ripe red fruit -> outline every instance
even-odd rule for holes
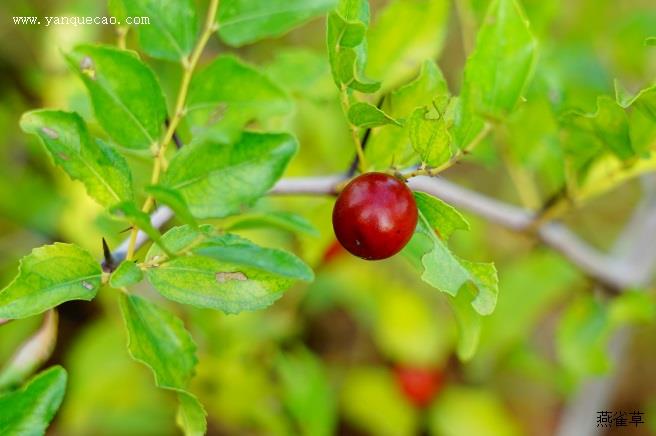
[[[363,174],[355,178],[342,190],[334,206],[332,218],[335,235],[344,248],[354,255],[369,260],[376,260],[388,258],[397,253],[407,244],[414,232],[417,223],[418,215],[415,199],[411,191],[404,182],[392,176],[382,173],[373,172]]]
[[[407,399],[413,404],[418,407],[424,407],[429,404],[443,385],[444,381],[444,375],[440,370],[400,366],[395,369],[395,373],[397,382]]]

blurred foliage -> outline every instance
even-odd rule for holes
[[[586,377],[616,371],[608,363],[607,342],[612,332],[632,323],[654,334],[654,291],[602,298],[592,292],[592,283],[562,258],[519,236],[470,216],[471,232],[455,232],[449,245],[460,255],[480,262],[494,259],[501,284],[495,313],[480,319],[479,350],[469,363],[457,362],[457,319],[443,299],[419,277],[403,258],[370,264],[333,249],[330,198],[262,198],[247,215],[211,221],[256,243],[290,249],[316,269],[314,283],[297,285],[273,306],[260,312],[226,315],[205,309],[172,307],[145,286],[137,289],[180,317],[195,339],[199,363],[190,386],[208,412],[208,434],[231,435],[347,434],[398,435],[484,435],[549,434],[561,404]],[[656,168],[653,142],[653,122],[645,122],[638,107],[615,101],[616,88],[625,98],[656,84],[656,47],[650,44],[656,32],[656,8],[652,0],[598,1],[523,0],[523,6],[538,48],[532,76],[517,107],[473,153],[447,172],[452,180],[490,195],[535,209],[569,191],[577,205],[564,219],[596,245],[608,247],[641,193],[635,177]],[[26,110],[43,107],[78,111],[92,134],[106,139],[81,81],[68,69],[61,53],[80,43],[117,41],[112,26],[43,26],[10,24],[12,15],[104,15],[106,2],[25,0],[0,4],[0,160],[0,283],[7,284],[15,275],[19,259],[36,246],[58,241],[77,243],[101,259],[101,236],[114,248],[125,238],[125,223],[118,222],[88,198],[83,186],[53,166],[37,139],[19,131],[19,117]],[[301,146],[285,175],[318,175],[344,171],[353,160],[353,148],[325,50],[325,19],[316,18],[290,32],[284,25],[260,36],[257,19],[224,27],[224,41],[210,40],[211,54],[229,54],[218,67],[244,70],[272,84],[257,90],[261,100],[242,117],[228,115],[208,135],[228,138],[249,122],[268,130],[293,132]],[[151,372],[130,360],[115,297],[101,291],[97,300],[88,304],[65,303],[61,308],[59,341],[48,366],[62,363],[68,372],[68,390],[52,427],[53,435],[175,435],[175,393],[155,388]],[[439,85],[424,74],[437,64],[452,95],[468,86],[461,74],[490,2],[486,0],[372,0],[371,25],[366,43],[370,52],[362,76],[381,81],[381,87],[365,98],[397,120],[430,101],[421,96]],[[656,433],[656,350],[651,342],[625,358],[647,362],[645,374],[628,374],[626,384],[644,383],[644,390],[616,400],[614,408],[646,411],[644,432]],[[391,368],[396,365],[437,368],[445,374],[446,386],[427,409],[416,408],[403,394]],[[412,145],[394,124],[372,129],[366,156],[376,167],[411,164]],[[151,35],[129,31],[126,46],[149,48],[147,59],[167,95],[175,95],[180,70],[164,60],[173,55]],[[39,316],[0,326],[0,367],[39,328]],[[150,159],[142,153],[130,152],[126,160],[138,185],[148,182]],[[297,25],[334,7],[334,2],[309,0],[292,20]],[[594,135],[598,130],[611,129],[612,147]],[[179,134],[185,142],[196,132],[184,122]],[[207,1],[185,2],[205,11]],[[569,128],[582,122],[592,134]],[[244,1],[233,1],[237,15]],[[254,36],[267,38],[248,46]],[[234,20],[227,12],[219,20]],[[513,106],[503,99],[503,111]],[[193,117],[208,117],[201,109]]]

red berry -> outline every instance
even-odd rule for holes
[[[360,175],[350,182],[340,194],[334,206],[332,220],[336,237],[345,249],[354,255],[369,260],[376,260],[388,258],[397,253],[407,244],[414,232],[417,223],[418,213],[414,197],[411,191],[403,181],[387,174],[373,172]]]
[[[411,403],[418,407],[425,407],[430,403],[442,386],[444,381],[443,373],[440,370],[409,367],[400,366],[396,368],[395,372],[397,381],[406,397]]]
[[[321,264],[324,265],[330,264],[332,262],[343,254],[345,254],[344,248],[342,246],[339,242],[335,240],[327,247],[323,254]]]

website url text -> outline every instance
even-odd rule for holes
[[[13,19],[14,24],[21,25],[43,25],[47,27],[54,25],[81,26],[86,25],[121,25],[122,23],[116,17],[110,16],[98,16],[94,17],[88,16],[46,16],[42,17],[34,16],[14,16]],[[150,25],[150,17],[126,17],[125,24],[130,25]]]

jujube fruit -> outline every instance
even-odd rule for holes
[[[443,386],[444,382],[444,374],[440,371],[436,369],[400,366],[395,369],[397,382],[407,399],[413,404],[418,407],[424,407],[428,405]]]
[[[340,193],[334,206],[332,219],[335,235],[344,248],[352,254],[367,260],[378,260],[388,258],[399,252],[410,240],[417,224],[418,214],[415,200],[412,192],[402,180],[384,173],[372,172],[360,175],[351,181]]]

